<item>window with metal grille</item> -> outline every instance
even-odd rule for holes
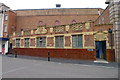
[[[64,47],[64,43],[63,36],[56,36],[55,39],[55,47],[58,48],[63,48]]]
[[[20,46],[20,39],[16,39],[16,47],[19,48]]]
[[[29,48],[30,42],[29,38],[25,38],[24,41],[24,46],[25,48]]]
[[[37,45],[36,43],[37,47],[44,47],[42,48],[46,47],[46,37],[38,37],[37,40]]]
[[[82,39],[82,35],[73,35],[72,38],[72,47],[75,48],[82,48],[82,42],[83,44]]]

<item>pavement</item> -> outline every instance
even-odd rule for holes
[[[99,60],[92,61],[88,60],[78,60],[68,59],[54,58],[50,58],[50,61],[53,62],[65,63],[78,64],[91,65],[101,66],[112,67],[118,67],[118,63],[114,62],[108,62],[101,60],[103,61]],[[48,58],[42,57],[37,57],[29,56],[21,55],[17,55],[17,58],[27,59],[38,60],[48,61]],[[10,54],[8,55],[5,56],[11,57],[15,57],[15,55]]]
[[[51,58],[50,60],[52,61],[47,61],[48,59],[46,58],[35,57],[27,56],[22,56],[18,55],[16,59],[14,55],[5,55],[3,56],[2,57],[2,77],[5,78],[118,78],[118,70],[117,63],[112,63],[114,62],[108,63],[94,63],[93,61],[89,61],[73,60],[59,59]]]

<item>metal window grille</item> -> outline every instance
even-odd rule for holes
[[[46,47],[46,37],[38,37],[37,40],[37,45],[36,43],[37,47],[44,47],[42,48]]]
[[[19,48],[20,46],[20,39],[16,39],[16,47]]]
[[[30,38],[25,38],[24,41],[24,47],[29,48],[29,42],[30,44],[29,39]]]
[[[56,36],[55,39],[55,47],[58,48],[63,48],[64,44],[63,36]]]
[[[82,43],[83,43],[82,39],[82,35],[73,35],[72,38],[72,47],[75,48],[82,48]]]

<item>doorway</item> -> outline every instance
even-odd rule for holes
[[[9,49],[10,52],[8,53],[12,54],[12,43],[10,43],[10,51]]]
[[[2,54],[5,54],[5,43],[3,41],[2,46]]]
[[[96,44],[96,58],[101,59],[105,59],[106,61],[106,41],[97,41],[95,42]]]

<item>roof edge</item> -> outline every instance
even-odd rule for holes
[[[105,10],[101,8],[43,8],[39,9],[18,9],[13,11],[23,11],[36,10],[48,10],[57,9],[55,10],[59,9],[57,10],[62,9],[100,9]]]

